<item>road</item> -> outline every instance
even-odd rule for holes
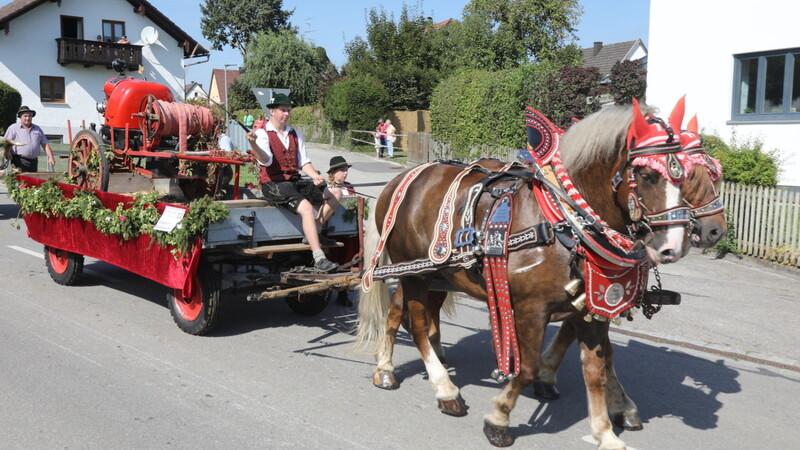
[[[17,209],[0,188],[0,318],[0,447],[26,449],[53,448],[208,448],[404,448],[492,448],[482,435],[482,419],[499,387],[488,377],[494,365],[486,308],[468,299],[458,306],[457,317],[444,320],[443,337],[452,376],[470,408],[468,416],[456,419],[439,413],[422,364],[407,335],[401,332],[395,355],[400,390],[383,392],[371,386],[372,358],[351,352],[355,308],[333,304],[317,317],[296,316],[282,301],[249,303],[236,299],[227,303],[220,326],[212,336],[198,337],[182,333],[171,321],[162,286],[102,262],[87,259],[87,272],[77,286],[64,287],[51,282],[43,263],[41,246],[26,237],[24,223],[15,220]],[[720,259],[694,252],[680,263],[661,267],[664,288],[680,291],[683,304],[666,307],[650,321],[638,314],[633,322],[625,322],[612,333],[619,376],[641,411],[645,427],[642,431],[620,433],[631,449],[664,449],[799,448],[800,441],[793,429],[800,420],[796,402],[800,395],[800,351],[797,346],[800,273],[731,257]],[[517,448],[590,449],[587,406],[576,348],[569,351],[559,375],[560,401],[540,402],[526,392],[510,417]],[[353,183],[384,181],[403,169],[389,162],[347,153]],[[310,148],[311,158],[322,171],[335,153],[325,148]],[[364,186],[361,191],[374,196],[380,188]]]

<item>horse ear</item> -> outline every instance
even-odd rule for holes
[[[627,139],[627,145],[628,149],[634,148],[639,140],[648,134],[649,130],[649,125],[640,110],[639,103],[635,97],[632,101],[633,106],[632,111],[633,117],[633,121],[629,129]]]
[[[669,117],[669,124],[672,129],[674,133],[679,133],[682,129],[683,118],[685,113],[685,95],[678,100]]]
[[[696,134],[699,134],[698,120],[697,115],[696,115],[692,117],[687,125],[687,130],[692,132]]]

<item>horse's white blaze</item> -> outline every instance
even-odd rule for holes
[[[680,255],[685,231],[685,227],[682,225],[673,225],[668,227],[665,243],[658,249],[658,253],[661,254],[668,250],[672,250],[675,255]],[[679,206],[681,201],[681,189],[671,183],[666,183],[666,200],[665,205],[666,209],[674,208]]]
[[[426,368],[430,381],[433,385],[436,392],[435,397],[440,400],[451,400],[456,398],[459,393],[459,389],[454,385],[450,379],[446,369],[441,363],[433,348],[429,344],[427,353],[422,358]]]

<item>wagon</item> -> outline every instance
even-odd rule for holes
[[[68,286],[78,283],[82,273],[85,256],[95,258],[167,286],[167,301],[172,317],[180,329],[190,334],[203,335],[212,331],[220,316],[220,305],[237,294],[245,295],[248,301],[257,301],[284,298],[291,310],[303,315],[315,315],[324,310],[335,292],[351,288],[360,282],[363,199],[359,197],[345,197],[342,202],[351,208],[339,207],[327,224],[327,235],[337,241],[337,245],[325,248],[329,258],[341,264],[340,272],[330,274],[318,273],[308,267],[312,261],[309,245],[301,242],[303,235],[299,217],[281,208],[277,208],[258,198],[213,201],[227,209],[228,217],[208,225],[204,232],[198,234],[190,250],[179,252],[167,245],[159,244],[151,235],[142,234],[124,239],[119,234],[105,234],[92,221],[77,217],[22,211],[29,237],[44,246],[46,267],[54,282]],[[109,211],[122,206],[135,208],[133,195],[113,192],[131,192],[125,188],[148,182],[133,174],[111,173],[108,191],[104,191],[59,182],[55,183],[66,198],[74,198],[77,191],[90,190]],[[48,179],[61,175],[53,173],[17,174],[19,186],[42,186]],[[157,202],[154,206],[163,219],[170,212],[182,211],[188,215],[191,208],[179,203]]]

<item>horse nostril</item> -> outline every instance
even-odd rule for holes
[[[663,257],[667,260],[674,258],[676,255],[676,251],[673,249],[665,249],[660,252],[661,256]]]

